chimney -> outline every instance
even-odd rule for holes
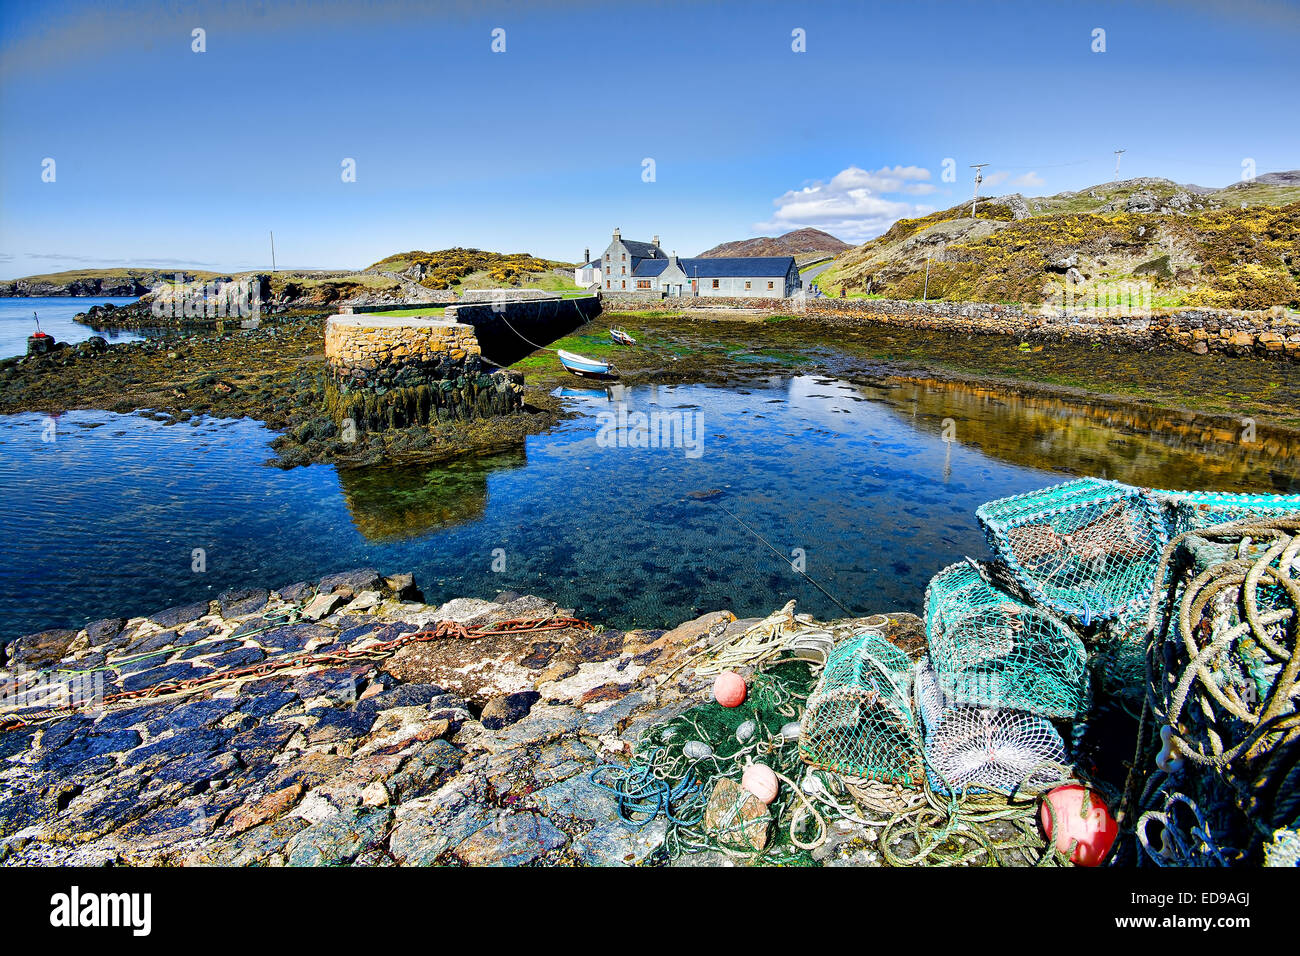
[[[653,245],[658,248],[660,245],[660,237],[656,234],[653,238]]]
[[[613,238],[616,242],[621,239],[621,230],[616,226],[613,232]]]
[[[582,262],[584,266],[591,262],[590,252],[589,248],[584,248],[584,256]]]

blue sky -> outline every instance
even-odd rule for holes
[[[359,268],[392,252],[463,245],[570,260],[604,246],[613,227],[690,256],[718,242],[812,225],[860,242],[899,217],[953,205],[971,194],[971,162],[989,162],[983,193],[1042,195],[1112,180],[1115,148],[1125,147],[1120,178],[1151,174],[1214,187],[1234,182],[1249,158],[1259,173],[1300,167],[1300,7],[1265,1],[1129,3],[1018,2],[869,4],[767,3],[371,3],[199,4],[15,3],[4,0],[0,8],[0,276],[126,264],[238,270],[269,267],[269,230],[282,268]],[[206,53],[191,51],[195,28],[206,30]],[[356,160],[356,182],[342,182],[343,160]],[[806,30],[806,53],[791,50],[795,29]],[[495,28],[505,29],[505,53],[491,51]],[[943,181],[944,159],[952,159],[958,181]],[[45,159],[54,159],[54,182],[41,181]],[[1105,52],[1092,52],[1097,28],[1105,30]],[[642,179],[646,158],[654,160],[654,182]]]

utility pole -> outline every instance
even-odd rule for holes
[[[972,218],[975,217],[977,204],[979,184],[983,181],[982,170],[989,163],[981,163],[979,164],[971,164],[971,168],[976,170],[974,185],[974,194],[972,204]]]
[[[1117,180],[1118,178],[1120,167],[1121,156],[1127,149],[1116,149],[1114,152],[1116,161],[1115,164],[1114,174]]]
[[[272,273],[274,274],[276,271],[275,256],[273,231],[270,231],[270,237],[272,261]]]

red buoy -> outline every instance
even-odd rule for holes
[[[713,688],[713,694],[718,703],[725,707],[737,707],[745,701],[747,694],[747,688],[744,679],[737,673],[730,671],[723,671],[716,676]]]
[[[1083,786],[1072,784],[1053,789],[1045,796],[1039,817],[1048,840],[1053,839],[1058,850],[1063,853],[1069,851],[1072,841],[1076,844],[1069,861],[1078,865],[1091,867],[1100,865],[1109,853],[1118,835],[1118,825],[1098,793]],[[1059,828],[1054,836],[1053,819]]]

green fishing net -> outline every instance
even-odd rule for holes
[[[1147,608],[1129,612],[1109,622],[1102,628],[1090,650],[1090,668],[1096,676],[1098,689],[1101,695],[1120,702],[1129,712],[1136,714],[1146,692],[1147,677],[1146,656],[1147,634]]]
[[[849,776],[918,786],[921,770],[920,736],[911,708],[912,665],[907,655],[883,638],[870,632],[840,643],[830,655],[820,680],[808,699],[799,748],[803,759],[809,764]]]
[[[784,782],[761,824],[767,837],[756,846],[755,831],[747,826],[733,826],[711,831],[706,827],[705,807],[721,779],[740,782],[747,762],[761,763],[797,782],[805,769],[799,755],[799,721],[814,680],[812,666],[799,660],[774,665],[749,678],[747,698],[739,707],[727,708],[711,700],[692,707],[679,716],[646,730],[638,740],[632,765],[650,767],[652,778],[688,799],[673,804],[665,846],[669,856],[718,850],[740,856],[762,856],[764,863],[795,865],[812,863],[808,853],[790,842],[792,819],[798,798]],[[612,781],[592,778],[605,786]],[[653,797],[644,806],[654,807]]]
[[[926,625],[931,661],[940,690],[960,703],[1018,710],[1053,718],[1074,718],[1086,711],[1090,699],[1085,649],[1079,639],[1065,623],[1046,611],[1025,604],[992,587],[971,563],[958,563],[943,570],[931,580],[926,592]]]
[[[983,504],[976,512],[992,547],[1036,604],[1087,625],[1144,607],[1151,593],[1159,557],[1168,537],[1160,504],[1139,489],[1111,481],[1086,478]]]

